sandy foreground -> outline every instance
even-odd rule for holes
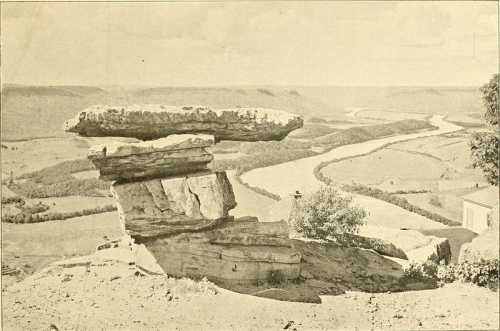
[[[323,304],[313,304],[285,302],[239,294],[222,289],[206,281],[196,282],[186,279],[174,279],[159,275],[146,275],[138,273],[136,267],[121,263],[108,262],[97,266],[51,266],[27,278],[4,289],[2,294],[3,308],[3,330],[206,330],[283,330],[384,329],[499,329],[499,311],[498,292],[466,284],[454,283],[439,289],[398,293],[382,293],[376,294],[352,292],[337,296],[322,296]]]

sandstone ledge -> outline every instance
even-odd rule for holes
[[[290,132],[303,126],[303,121],[301,117],[279,110],[255,108],[213,109],[208,107],[196,106],[135,105],[127,106],[116,106],[96,105],[83,110],[74,118],[65,122],[65,130],[85,136],[112,136],[133,137],[144,140],[156,139],[174,134],[198,133],[214,135],[216,141],[223,140],[252,141],[282,140]]]
[[[214,136],[202,135],[173,135],[166,138],[151,141],[136,143],[112,143],[93,146],[87,156],[99,171],[101,180],[127,180],[160,177],[184,174],[207,170],[207,164],[213,160],[213,156],[204,149],[214,144]]]

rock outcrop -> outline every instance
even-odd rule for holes
[[[213,156],[204,149],[214,144],[214,137],[207,135],[174,135],[156,140],[137,143],[113,143],[93,146],[88,153],[88,157],[99,171],[101,180],[126,180],[167,176],[185,174],[206,170],[207,164],[213,160]]]
[[[124,183],[116,182],[112,184],[112,192],[118,204],[118,209],[126,228],[134,239],[142,242],[145,238],[176,234],[184,232],[193,232],[212,227],[228,218],[228,212],[236,206],[236,202],[232,188],[225,172],[212,173],[208,172],[179,177],[158,178]]]
[[[174,106],[152,105],[116,106],[97,105],[86,109],[81,112],[73,119],[65,122],[65,131],[78,133],[84,136],[112,136],[133,137],[143,140],[150,140],[164,137],[174,134],[188,134],[192,133],[213,135],[217,141],[223,140],[254,141],[282,140],[290,132],[303,126],[303,121],[301,117],[285,112],[271,109],[255,108],[213,109],[208,107],[194,106]]]
[[[430,242],[426,245],[407,252],[408,258],[411,261],[423,262],[428,261],[433,261],[438,263],[442,261],[447,265],[451,260],[451,249],[450,244],[448,239],[429,236]]]
[[[167,274],[177,276],[188,276],[196,279],[205,277],[215,282],[253,282],[261,280],[268,280],[273,272],[279,271],[284,279],[294,279],[299,276],[301,256],[295,249],[291,248],[291,243],[288,239],[288,230],[285,222],[272,223],[264,223],[234,220],[234,221],[221,224],[213,229],[194,233],[184,233],[174,236],[148,240],[145,244],[156,258]]]
[[[500,250],[499,243],[499,230],[498,226],[496,226],[487,230],[472,240],[472,242],[463,244],[461,248],[458,263],[466,262],[479,262],[480,260],[484,260],[499,259]]]
[[[388,241],[376,238],[367,237],[351,234],[344,234],[336,238],[336,242],[346,247],[357,247],[367,249],[371,249],[376,252],[382,255],[393,257],[406,260],[408,259],[407,254],[400,248]]]
[[[206,149],[217,141],[226,139],[251,141],[283,139],[290,131],[302,126],[302,118],[284,112],[266,109],[239,109],[215,110],[205,107],[177,107],[153,105],[124,107],[95,106],[83,111],[74,119],[67,122],[66,130],[89,136],[106,136],[111,135],[149,140],[136,143],[111,143],[91,148],[88,157],[99,171],[102,179],[113,180],[111,190],[116,200],[123,227],[138,244],[143,244],[154,256],[164,271],[173,276],[198,278],[206,277],[219,283],[229,284],[264,281],[277,274],[285,280],[299,278],[301,255],[294,249],[289,238],[288,228],[285,223],[259,223],[257,219],[249,217],[235,220],[228,212],[236,206],[233,190],[225,172],[213,172],[207,169],[207,164],[214,158]]]
[[[112,135],[152,140],[138,143],[100,145],[91,149],[88,156],[100,172],[101,178],[113,180],[111,190],[117,202],[121,222],[140,249],[133,255],[127,250],[126,259],[142,260],[141,268],[151,273],[158,273],[158,266],[169,275],[179,277],[206,278],[223,287],[243,293],[282,300],[320,302],[320,294],[339,294],[350,289],[374,292],[415,288],[402,279],[404,274],[400,265],[381,256],[383,254],[406,259],[405,252],[388,242],[359,236],[346,236],[341,243],[316,243],[290,239],[289,228],[285,222],[260,222],[254,217],[234,219],[229,213],[236,205],[234,193],[225,172],[211,172],[206,166],[212,159],[206,148],[220,140],[281,140],[292,130],[302,126],[302,118],[284,112],[265,109],[241,109],[215,110],[205,107],[174,107],[147,105],[143,106],[117,107],[97,106],[89,108],[67,123],[67,130],[89,136],[103,136]],[[418,284],[419,288],[433,286],[433,284]]]

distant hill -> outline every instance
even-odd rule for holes
[[[314,98],[326,104],[335,109],[344,109],[347,107],[356,107],[380,110],[386,110],[406,112],[451,114],[480,113],[484,112],[480,93],[478,87],[336,87],[311,87],[295,88],[303,95]]]
[[[100,93],[105,93],[105,91],[97,87],[87,86],[33,86],[11,85],[5,85],[2,89],[2,96],[6,97],[19,96],[25,97],[38,96],[44,96],[49,97],[53,96],[74,97],[80,97]]]
[[[159,87],[155,88],[141,89],[134,92],[134,97],[141,102],[154,103],[165,103],[174,105],[197,104],[210,106],[216,108],[251,107],[261,107],[279,109],[291,112],[308,117],[313,116],[333,116],[338,115],[342,116],[342,111],[336,114],[328,104],[316,99],[302,95],[297,91],[280,87],[232,88],[223,87],[219,88],[193,88]]]

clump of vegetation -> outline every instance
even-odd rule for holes
[[[1,204],[13,204],[24,203],[24,199],[18,196],[12,196],[10,197],[2,197],[1,200]]]
[[[287,279],[287,278],[284,273],[280,270],[270,270],[268,274],[266,279],[267,279],[268,284],[275,286],[280,285],[286,283]]]
[[[415,120],[412,119],[408,120],[403,120],[390,123],[358,127],[354,127],[340,131],[337,133],[326,136],[316,139],[316,142],[321,144],[328,145],[330,149],[343,145],[357,143],[379,138],[395,135],[411,133],[426,129],[438,129],[436,127],[423,120]]]
[[[362,208],[352,205],[352,197],[342,195],[338,190],[331,186],[323,186],[317,191],[301,199],[297,206],[297,210],[294,222],[295,229],[307,238],[326,240],[333,237],[356,233],[359,231],[359,227],[364,224],[364,219],[367,214]]]
[[[327,123],[328,121],[326,119],[317,117],[311,117],[308,121],[312,123]]]
[[[450,264],[438,263],[431,261],[427,261],[423,263],[411,263],[404,271],[406,280],[423,281],[430,280],[435,281],[440,285],[456,281],[460,281],[477,285],[483,287],[487,287],[497,292],[499,284],[499,259],[483,260],[476,262],[464,262],[457,264]]]
[[[49,209],[48,205],[38,204],[27,208],[23,208],[22,213],[14,215],[2,215],[2,222],[13,223],[36,223],[49,221],[70,219],[71,218],[103,213],[117,210],[116,206],[112,205],[99,206],[94,208],[88,209],[84,209],[79,211],[65,212],[54,212],[43,213]]]
[[[75,195],[90,196],[103,196],[102,191],[107,190],[111,183],[94,178],[86,178],[82,179],[76,178],[71,174],[94,169],[92,163],[86,159],[65,161],[50,167],[34,172],[24,174],[18,178],[26,181],[8,184],[8,188],[20,195],[30,198],[62,197]]]
[[[38,198],[61,197],[77,195],[86,196],[105,196],[106,194],[101,192],[108,189],[111,183],[92,178],[88,179],[77,179],[73,179],[47,185],[38,184],[31,181],[14,184],[8,187],[13,191],[19,194],[33,199]]]
[[[338,131],[340,130],[325,125],[319,124],[306,124],[299,130],[291,134],[291,137],[301,139],[311,139],[327,135]]]
[[[432,195],[429,199],[429,203],[434,206],[440,208],[442,208],[442,204],[438,196],[436,195]]]
[[[458,222],[445,217],[439,214],[428,211],[412,204],[408,200],[404,198],[399,197],[391,193],[383,191],[383,190],[356,183],[357,184],[346,184],[342,186],[342,189],[346,191],[362,195],[368,196],[391,203],[409,211],[420,215],[428,218],[434,221],[447,225],[454,226],[458,226],[462,224]]]
[[[273,96],[274,98],[275,94],[274,94],[269,90],[261,88],[256,90],[258,91],[258,92],[262,94],[268,95],[269,96]]]
[[[84,171],[91,170],[95,169],[91,162],[86,159],[79,159],[75,160],[64,161],[55,165],[36,171],[24,174],[18,177],[20,179],[27,179],[38,183],[47,185],[63,181],[68,180],[75,178],[71,174]]]
[[[439,266],[436,262],[432,261],[426,261],[422,263],[414,262],[410,263],[404,270],[404,277],[409,280],[416,281],[426,281],[430,280],[437,281],[438,270],[438,266]]]
[[[311,150],[311,144],[305,142],[285,140],[286,141],[266,141],[247,143],[241,143],[238,148],[239,151],[247,155],[236,159],[214,160],[210,165],[213,170],[224,170],[235,169],[240,173],[242,173],[257,168],[269,166],[302,158],[312,156],[318,154]]]
[[[489,82],[480,89],[482,94],[483,100],[486,110],[484,117],[489,127],[491,128],[490,132],[482,132],[474,133],[469,143],[471,150],[472,165],[476,168],[481,168],[487,181],[492,184],[498,186],[499,174],[499,156],[498,151],[499,147],[498,120],[500,116],[500,112],[498,104],[499,95],[498,78],[498,74],[495,74]]]

